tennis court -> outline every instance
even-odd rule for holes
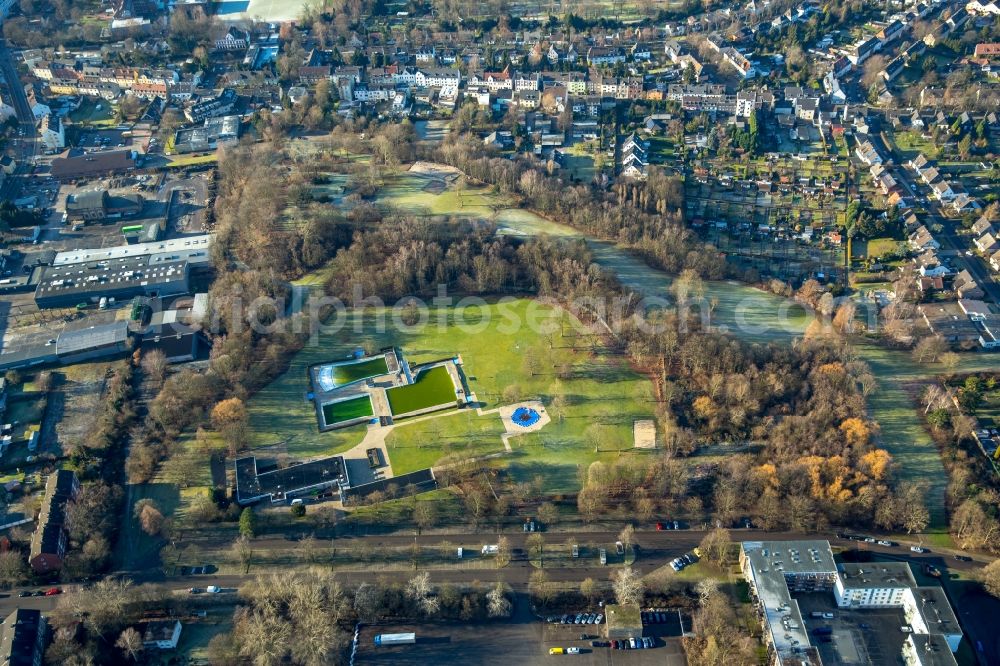
[[[374,413],[370,397],[366,394],[351,398],[325,404],[322,407],[324,421],[327,426],[360,418],[372,417]]]
[[[396,416],[443,405],[453,404],[457,401],[456,388],[448,371],[444,365],[438,365],[419,373],[413,384],[387,389],[386,394],[392,414]]]

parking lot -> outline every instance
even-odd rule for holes
[[[420,665],[456,662],[490,664],[551,664],[570,658],[574,664],[683,666],[685,660],[680,640],[680,624],[675,611],[670,611],[669,622],[645,626],[644,634],[655,638],[655,647],[651,649],[615,650],[604,647],[591,647],[591,640],[597,639],[603,627],[591,625],[570,625],[552,624],[541,621],[507,621],[473,624],[452,624],[440,623],[413,625],[394,624],[362,627],[355,664],[405,664]],[[417,636],[416,644],[375,648],[373,639],[377,634],[413,632]],[[580,654],[549,655],[549,650],[554,647],[578,647]],[[581,640],[582,634],[595,637]]]

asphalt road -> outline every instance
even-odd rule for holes
[[[38,150],[34,116],[19,78],[16,67],[5,40],[0,39],[0,70],[3,74],[23,135],[12,141],[18,163],[15,175],[23,175],[29,173]],[[8,177],[0,191],[0,196],[7,198],[15,198],[20,189],[20,179]]]
[[[931,564],[946,572],[971,572],[988,562],[987,557],[965,561],[956,559],[953,552],[913,553],[907,543],[891,547],[820,535],[795,532],[766,532],[759,530],[731,530],[733,540],[792,540],[828,538],[833,546],[857,548],[882,556],[909,562],[919,571],[924,564]],[[636,531],[634,542],[639,548],[635,568],[644,575],[665,565],[673,558],[690,551],[700,543],[705,534],[704,530],[651,531]],[[461,569],[431,570],[433,582],[469,583],[502,578],[518,593],[527,592],[529,577],[537,570],[523,556],[527,534],[510,532],[506,534],[516,555],[510,565],[502,569]],[[438,545],[444,541],[477,548],[484,543],[494,543],[497,537],[487,532],[413,535],[395,534],[337,538],[337,542],[345,545],[357,541],[365,541],[372,548],[403,548],[415,542],[427,546]],[[204,588],[212,584],[234,592],[259,573],[252,569],[249,575],[165,576],[160,569],[122,573],[137,583],[159,584],[179,594],[186,594],[189,587]],[[989,623],[976,620],[974,609],[955,605],[965,631],[973,645],[982,640],[986,650],[985,659],[1000,658],[1000,639]],[[616,567],[600,565],[593,557],[592,562],[578,567],[544,569],[552,581],[577,583],[585,578],[606,579]],[[406,581],[414,575],[412,570],[380,571],[360,566],[354,570],[338,570],[335,575],[343,582],[352,587],[363,581]],[[16,588],[0,598],[0,614],[5,615],[17,607],[36,608],[45,612],[54,609],[61,596],[18,598],[21,589],[39,590],[44,587]],[[579,532],[562,531],[543,533],[550,543],[565,543],[571,539],[584,543],[613,543],[617,538],[617,531],[593,531]],[[293,548],[295,543],[279,536],[254,539],[254,549]],[[61,585],[66,594],[86,594],[78,585]]]
[[[889,167],[894,178],[903,185],[912,198],[926,197],[928,202],[925,207],[927,211],[923,221],[928,225],[939,224],[943,230],[934,236],[941,245],[942,254],[949,256],[957,272],[966,269],[974,277],[989,299],[995,302],[1000,302],[1000,286],[994,280],[985,262],[981,257],[964,255],[966,250],[975,250],[969,237],[957,234],[958,222],[944,217],[940,212],[940,204],[933,198],[931,189],[916,178],[915,174],[904,165],[905,160],[903,156],[894,152],[880,133],[878,136],[887,155],[892,155],[895,164]]]

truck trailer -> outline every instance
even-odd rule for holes
[[[414,644],[416,640],[415,637],[415,633],[397,633],[395,634],[380,634],[375,636],[374,641],[374,646],[386,646],[397,645]]]

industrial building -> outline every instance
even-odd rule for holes
[[[58,157],[52,159],[50,171],[52,177],[61,181],[71,181],[83,178],[93,178],[126,173],[135,169],[137,165],[132,151],[126,150],[90,152],[84,152],[77,147],[65,151]]]
[[[35,291],[35,301],[39,308],[66,307],[99,302],[103,298],[125,300],[138,296],[167,297],[189,293],[191,273],[211,269],[210,250],[212,235],[200,235],[191,237],[144,243],[137,243],[104,248],[70,250],[56,254],[51,266],[46,268]]]
[[[831,592],[838,608],[845,610],[898,609],[901,616],[900,623],[909,635],[902,647],[902,659],[909,664],[954,664],[952,653],[957,650],[963,633],[948,600],[941,587],[924,587],[917,584],[908,563],[876,562],[860,564],[836,564],[828,541],[810,541],[749,541],[741,543],[740,566],[749,584],[750,594],[763,628],[764,640],[768,650],[768,662],[774,666],[819,666],[823,663],[819,648],[810,642],[810,633],[795,596],[815,592]],[[826,636],[833,631],[827,625]]]
[[[181,154],[195,152],[202,152],[216,149],[220,145],[228,145],[236,143],[239,139],[241,127],[240,117],[235,115],[228,115],[206,119],[201,127],[179,129],[175,134],[173,146],[175,153]]]
[[[138,296],[167,296],[185,294],[189,291],[190,267],[186,259],[154,262],[155,255],[141,255],[134,257],[129,257],[49,267],[45,271],[35,291],[35,301],[39,308],[72,307],[81,304],[97,303],[103,298],[125,300]]]
[[[144,201],[142,196],[138,194],[112,195],[106,190],[90,190],[67,196],[65,209],[68,221],[86,221],[125,217],[135,215],[142,211]]]
[[[242,505],[249,505],[265,499],[273,503],[277,503],[334,488],[349,487],[349,478],[343,456],[335,456],[266,471],[259,473],[256,456],[249,456],[235,460],[236,490],[236,501]]]
[[[57,253],[51,263],[52,266],[59,266],[146,255],[159,257],[158,261],[163,261],[172,256],[176,260],[185,259],[195,271],[198,267],[210,265],[210,250],[213,239],[213,235],[205,234],[147,243],[140,243],[101,248],[85,249],[73,249]]]

